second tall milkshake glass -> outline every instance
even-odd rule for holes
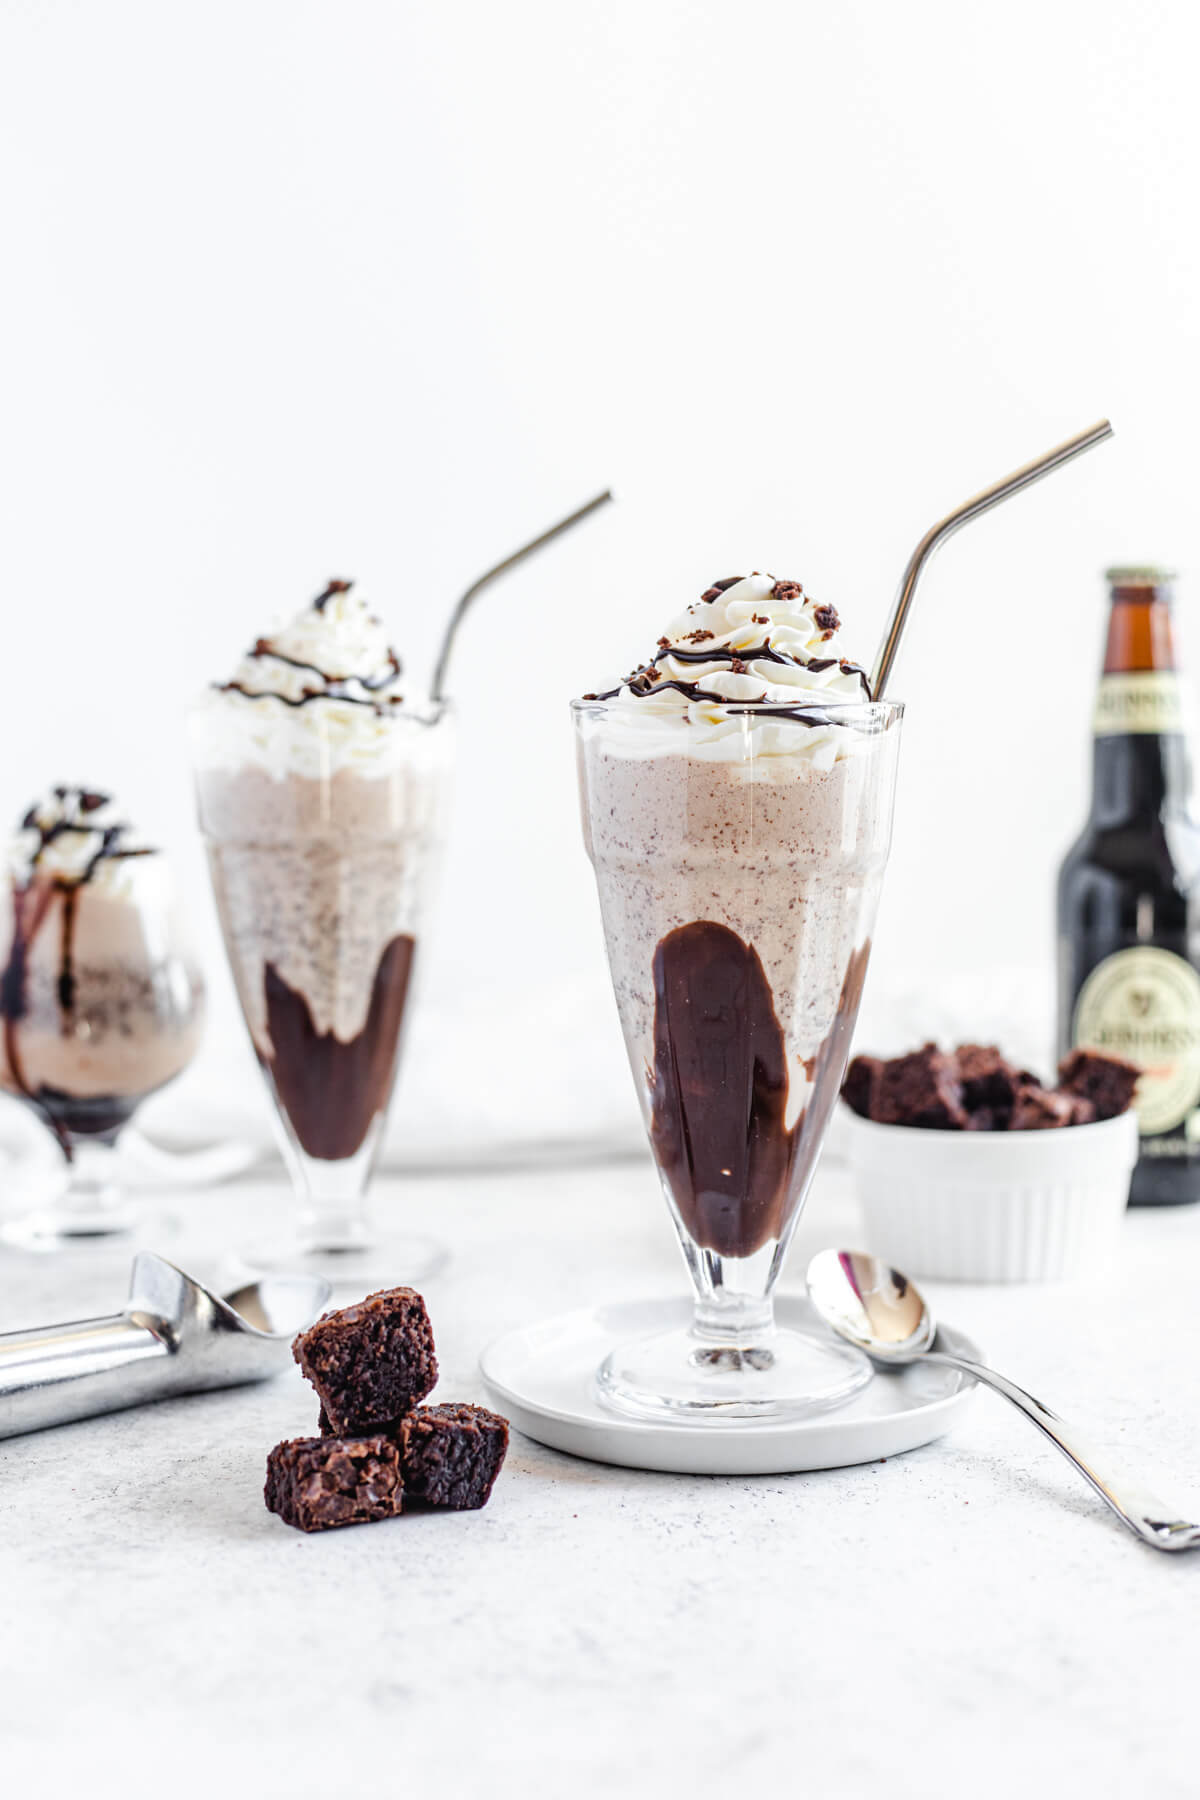
[[[358,1285],[415,1278],[428,1268],[433,1245],[381,1232],[367,1212],[366,1195],[396,1073],[406,1009],[440,847],[452,761],[452,721],[447,707],[379,697],[398,673],[373,639],[379,622],[352,606],[342,585],[334,584],[327,617],[301,619],[272,640],[260,640],[233,681],[195,709],[192,732],[199,811],[224,938],[245,1020],[274,1104],[279,1139],[300,1204],[298,1236],[289,1244],[260,1247],[246,1259],[282,1267],[300,1261]]]
[[[637,707],[586,699],[574,705],[586,845],[594,866],[612,976],[625,1040],[658,1172],[695,1292],[692,1325],[615,1349],[599,1372],[601,1393],[616,1409],[649,1418],[697,1421],[793,1418],[842,1401],[869,1377],[865,1361],[825,1338],[776,1326],[772,1295],[813,1174],[843,1074],[869,956],[870,936],[889,846],[902,707],[888,703],[826,704],[816,721],[787,707],[708,705],[701,734],[684,720],[660,738],[635,728]]]

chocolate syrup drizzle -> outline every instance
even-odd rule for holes
[[[40,862],[47,848],[64,834],[93,831],[86,818],[110,803],[109,794],[59,785],[51,790],[64,812],[48,826],[39,821],[36,803],[21,820],[21,830],[35,832],[39,841],[30,859],[30,873],[26,882],[14,881],[12,888],[13,926],[8,960],[0,974],[0,1015],[6,1059],[14,1084],[50,1127],[69,1162],[73,1156],[69,1125],[64,1117],[74,1104],[73,1098],[48,1089],[33,1089],[25,1078],[18,1042],[18,1024],[27,1012],[28,967],[33,943],[45,920],[55,893],[61,895],[59,970],[56,986],[64,1036],[71,1033],[75,1002],[74,941],[78,890],[90,883],[103,863],[155,854],[149,847],[126,847],[121,840],[130,828],[122,822],[101,829],[96,849],[77,878],[55,873],[49,881],[41,880]],[[123,1104],[116,1096],[98,1098],[96,1105],[106,1118]],[[74,795],[77,815],[67,809]]]
[[[349,592],[353,585],[353,580],[331,578],[322,593],[315,598],[313,602],[314,610],[322,613],[330,600],[340,594]]]
[[[317,700],[335,700],[343,704],[362,706],[382,715],[384,708],[381,702],[344,691],[351,682],[373,694],[390,685],[402,672],[402,665],[394,650],[389,649],[385,670],[376,676],[332,676],[315,664],[289,656],[275,649],[267,638],[259,638],[247,653],[247,658],[271,660],[315,676],[324,685],[295,699],[270,691],[255,691],[236,681],[213,684],[217,691],[235,693],[252,700],[268,698],[293,709],[303,707]],[[328,602],[337,595],[349,592],[353,586],[353,581],[332,579],[312,603],[314,611],[323,613]],[[388,696],[386,706],[402,704],[402,695]]]
[[[777,651],[768,644],[736,650],[725,648],[686,649],[661,639],[661,646],[649,663],[632,672],[618,688],[582,696],[587,702],[604,702],[615,698],[625,686],[637,698],[674,690],[690,702],[706,702],[720,706],[733,716],[753,715],[768,710],[771,717],[812,726],[846,724],[834,710],[820,707],[790,707],[786,702],[770,703],[765,698],[753,703],[734,703],[724,696],[680,679],[658,680],[654,671],[667,658],[686,664],[727,664],[738,673],[749,673],[748,664],[764,661],[785,666],[799,666],[817,675],[837,665],[842,674],[858,676],[866,701],[871,699],[870,682],[863,667],[845,658],[809,658]],[[701,596],[702,602],[710,601],[745,579],[741,576],[717,581]],[[818,612],[834,622],[825,627],[828,636],[839,622],[834,608],[819,608]],[[775,588],[802,591],[798,583],[778,582]]]

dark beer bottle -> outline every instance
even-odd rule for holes
[[[1200,827],[1193,813],[1187,702],[1176,664],[1170,572],[1154,568],[1109,569],[1110,611],[1105,657],[1094,717],[1094,773],[1090,817],[1062,866],[1058,882],[1059,1054],[1081,1045],[1122,1057],[1142,1067],[1136,1100],[1141,1152],[1131,1191],[1131,1204],[1170,1204],[1200,1200]]]

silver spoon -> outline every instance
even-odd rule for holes
[[[1159,1550],[1178,1551],[1200,1545],[1200,1526],[1186,1521],[1123,1475],[1110,1478],[1099,1473],[1096,1458],[1079,1433],[1023,1389],[985,1365],[938,1347],[937,1325],[932,1310],[911,1281],[885,1263],[866,1254],[829,1249],[821,1252],[809,1264],[806,1277],[809,1296],[820,1317],[836,1334],[864,1352],[883,1369],[922,1361],[954,1368],[1002,1395],[1024,1413],[1069,1459],[1119,1518],[1143,1542]]]

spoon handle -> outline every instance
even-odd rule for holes
[[[942,1350],[928,1351],[920,1360],[957,1368],[1006,1398],[1032,1421],[1075,1466],[1118,1517],[1142,1542],[1163,1551],[1178,1551],[1200,1545],[1200,1526],[1182,1520],[1172,1508],[1157,1500],[1125,1473],[1104,1475],[1085,1437],[1018,1385],[987,1366]]]

